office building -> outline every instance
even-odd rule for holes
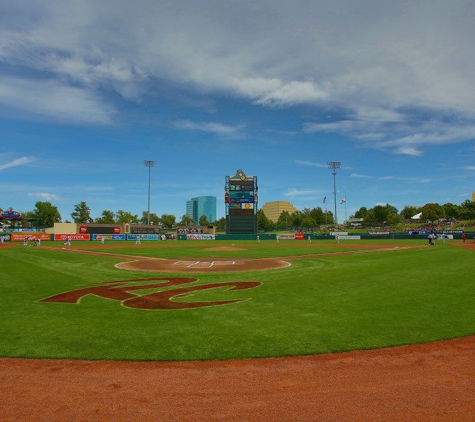
[[[195,224],[199,225],[199,220],[203,215],[207,217],[208,222],[212,224],[216,221],[216,197],[212,196],[203,196],[199,197],[193,198],[186,203],[186,214],[195,220]]]
[[[287,211],[290,215],[298,210],[297,208],[287,201],[274,201],[272,202],[268,202],[264,204],[261,208],[267,218],[275,223],[277,222],[282,212]]]

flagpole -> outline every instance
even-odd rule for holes
[[[340,202],[340,204],[344,204],[345,208],[345,223],[347,219],[347,215],[346,200],[346,195]]]
[[[345,198],[345,224],[347,220],[347,205],[346,194],[344,200]]]
[[[326,226],[328,226],[328,215],[327,211],[326,196],[325,196],[323,200],[323,202],[325,205],[325,210],[326,222]]]

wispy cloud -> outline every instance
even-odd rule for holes
[[[312,195],[321,194],[321,192],[317,190],[302,190],[294,188],[289,190],[283,194],[286,197],[295,197],[308,196]]]
[[[352,173],[350,176],[350,177],[355,178],[365,179],[369,179],[373,178],[372,176],[359,174],[357,173]]]
[[[49,120],[78,124],[111,124],[114,111],[113,107],[103,102],[95,92],[80,88],[66,85],[56,80],[28,79],[3,75],[0,79],[0,103],[9,108],[26,112],[31,118],[45,118]]]
[[[296,163],[304,166],[308,166],[320,168],[328,168],[328,164],[326,162],[325,164],[313,162],[306,160],[295,160]]]
[[[217,122],[195,122],[187,120],[177,120],[173,122],[173,126],[177,129],[182,130],[199,131],[212,133],[220,137],[234,139],[238,139],[244,136],[243,130],[245,129],[243,125],[232,126],[224,124]]]
[[[428,183],[432,180],[431,179],[426,177],[411,177],[391,176],[381,176],[377,179],[382,181],[389,180],[404,181],[408,182],[421,183]]]
[[[307,160],[295,160],[295,164],[296,163],[300,165],[313,167],[320,168],[329,168],[329,163],[320,163],[314,162]],[[347,171],[352,169],[352,167],[343,165],[343,166],[339,167],[343,170],[347,170]]]
[[[418,156],[422,155],[422,151],[414,147],[406,146],[401,146],[393,151],[393,154],[398,154],[414,156]]]
[[[0,165],[0,171],[2,171],[9,168],[26,165],[36,160],[32,157],[28,157],[24,156],[26,157],[21,157],[7,163],[1,164]]]
[[[37,198],[42,200],[49,201],[57,200],[59,199],[58,195],[52,193],[40,192],[35,192],[31,193],[26,194],[30,197]]]

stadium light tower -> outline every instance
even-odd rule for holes
[[[148,212],[147,210],[148,215],[147,220],[147,224],[150,225],[150,182],[151,168],[156,166],[156,161],[150,160],[144,160],[144,166],[147,167],[148,167]]]
[[[328,162],[328,168],[333,170],[332,173],[334,181],[334,192],[333,190],[334,198],[335,220],[335,224],[338,224],[337,211],[337,202],[336,197],[337,193],[336,186],[336,169],[340,169],[341,163],[339,162]]]

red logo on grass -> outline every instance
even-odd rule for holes
[[[166,288],[174,286],[192,283],[199,279],[194,278],[149,278],[145,279],[138,279],[110,282],[106,282],[98,283],[90,287],[63,293],[40,300],[40,302],[71,303],[78,303],[83,296],[92,295],[109,299],[121,301],[123,306],[130,308],[155,310],[156,309],[184,309],[223,305],[240,302],[248,299],[233,299],[218,301],[194,302],[176,301],[172,301],[173,298],[181,299],[185,298],[193,292],[197,291],[224,288],[228,291],[244,290],[256,287],[262,284],[261,282],[228,282],[203,285],[189,286],[158,291],[151,293],[142,293],[146,290]]]

